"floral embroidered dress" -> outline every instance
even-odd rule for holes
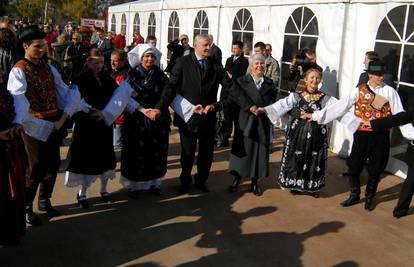
[[[327,137],[328,135],[326,125],[321,125],[314,121],[303,120],[298,115],[293,117],[289,128],[286,135],[286,140],[284,146],[280,172],[277,179],[279,184],[282,188],[287,188],[307,192],[313,192],[318,191],[325,186],[325,172],[327,156],[328,141]],[[312,94],[308,93],[305,89],[300,92],[295,92],[266,108],[267,113],[272,122],[277,118],[295,108],[298,114],[302,111],[309,113],[322,109],[328,102],[333,99],[319,91]]]

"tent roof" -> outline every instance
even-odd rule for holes
[[[268,6],[291,5],[317,4],[332,3],[366,3],[368,4],[394,2],[401,3],[413,3],[413,1],[389,0],[316,0],[311,1],[309,0],[257,0],[253,1],[249,0],[192,0],[190,5],[188,4],[188,0],[140,0],[109,7],[109,12],[142,11],[151,11],[165,9],[167,10],[172,9],[187,9],[215,7],[237,7]]]

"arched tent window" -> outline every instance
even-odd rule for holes
[[[122,14],[121,21],[121,32],[126,32],[127,25],[126,16],[125,14]]]
[[[378,29],[375,46],[375,51],[379,53],[380,57],[387,67],[387,71],[393,75],[396,82],[396,85],[403,103],[406,108],[409,106],[414,105],[414,5],[407,4],[396,7],[389,12],[382,21]]]
[[[205,11],[202,10],[198,12],[194,23],[194,37],[198,35],[199,34],[208,34],[209,30],[209,23],[207,15]]]
[[[168,42],[170,42],[173,40],[178,39],[179,35],[179,19],[178,15],[176,11],[173,11],[170,16],[168,26]]]
[[[245,55],[249,55],[252,50],[253,34],[253,19],[250,12],[246,9],[243,8],[238,11],[234,19],[233,25],[232,28],[232,33],[233,41],[243,41],[244,43],[245,49]]]
[[[305,7],[300,7],[295,9],[288,19],[285,29],[284,40],[283,52],[282,59],[282,82],[281,87],[287,90],[288,86],[287,78],[289,66],[291,64],[292,60],[300,49],[307,48],[315,50],[317,44],[319,31],[318,30],[318,24],[317,19],[315,15],[309,8]]]
[[[151,12],[149,17],[148,24],[148,32],[147,36],[151,35],[154,36],[155,36],[156,26],[156,21],[155,14],[152,12]]]
[[[394,8],[386,15],[379,26],[378,31],[376,36],[375,51],[379,53],[380,59],[386,64],[387,72],[393,75],[395,80],[397,89],[405,109],[414,105],[414,4],[405,4]],[[403,144],[405,140],[401,135],[399,130],[394,130],[391,143],[393,147]]]
[[[110,30],[113,32],[117,31],[116,30],[116,18],[114,13],[111,18],[111,26]]]
[[[134,17],[133,26],[133,33],[140,32],[140,18],[138,13],[136,13]]]

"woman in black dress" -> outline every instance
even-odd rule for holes
[[[279,185],[284,189],[290,189],[293,194],[300,192],[305,192],[310,194],[315,197],[319,197],[319,192],[325,185],[325,172],[327,156],[328,138],[327,125],[319,125],[317,122],[308,120],[299,114],[293,117],[287,132],[286,137],[278,180]],[[323,108],[332,101],[337,100],[326,95],[318,89],[321,78],[321,73],[316,69],[309,69],[305,75],[306,87],[301,91],[291,93],[288,97],[284,98],[265,108],[267,114],[271,121],[274,122],[289,111],[295,109],[302,113],[312,113]]]
[[[130,198],[137,198],[140,190],[149,190],[157,195],[161,195],[161,179],[165,174],[167,170],[167,163],[169,136],[171,119],[168,109],[160,110],[160,100],[167,78],[157,64],[157,59],[160,55],[159,51],[151,45],[145,44],[140,44],[132,51],[138,55],[130,58],[130,64],[132,68],[126,79],[120,86],[115,93],[109,104],[102,112],[106,122],[110,124],[126,107],[127,111],[124,116],[124,122],[122,130],[122,137],[123,143],[121,155],[121,177],[120,182],[129,192]],[[134,57],[136,62],[131,62]]]
[[[97,121],[88,114],[80,111],[75,118],[75,124],[73,132],[73,140],[70,147],[71,155],[65,178],[65,185],[71,187],[82,186],[77,196],[79,206],[87,209],[88,205],[86,197],[87,188],[95,181],[98,176],[101,180],[101,188],[100,192],[102,201],[107,202],[112,201],[106,187],[109,179],[115,178],[115,171],[116,163],[114,149],[112,144],[113,134],[112,125],[108,126],[102,121]],[[87,60],[83,72],[73,81],[79,88],[79,90],[84,100],[95,109],[102,109],[108,102],[111,98],[117,86],[116,82],[103,70],[103,57],[98,49],[91,49],[90,54]]]

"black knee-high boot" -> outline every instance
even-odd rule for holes
[[[251,178],[251,191],[255,194],[253,195],[260,196],[262,195],[262,190],[259,185],[258,182],[258,178]]]
[[[349,176],[350,194],[349,198],[341,202],[340,205],[344,207],[348,207],[359,203],[360,199],[360,184],[359,177],[357,176]]]
[[[379,182],[379,178],[374,177],[370,177],[366,186],[366,190],[365,195],[366,199],[365,200],[365,204],[364,208],[369,211],[371,211],[376,208],[375,207],[373,202],[375,202],[373,200],[377,191],[378,184]]]

